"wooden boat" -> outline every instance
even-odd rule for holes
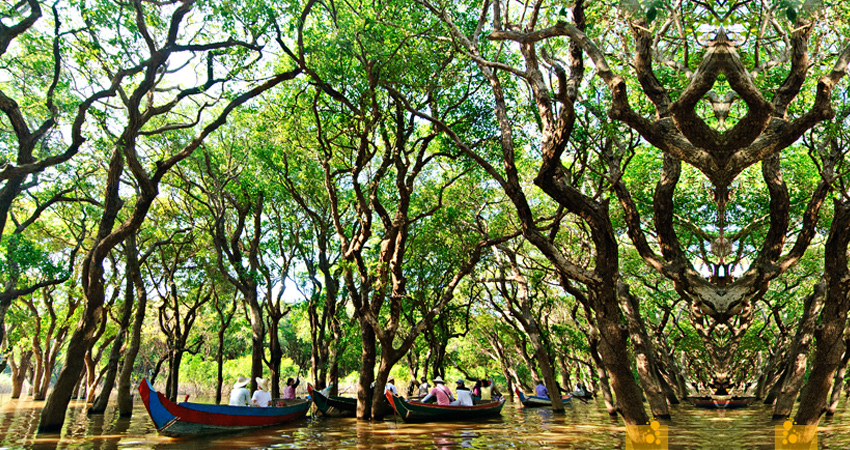
[[[504,398],[485,403],[468,406],[447,406],[406,400],[391,393],[386,393],[387,400],[399,416],[406,422],[432,422],[462,420],[473,420],[484,417],[499,416],[505,401]]]
[[[535,407],[552,406],[552,402],[550,398],[547,398],[535,396],[525,396],[523,392],[517,387],[515,390],[516,393],[519,397],[523,407]],[[568,395],[562,397],[562,402],[566,403],[570,401],[571,397],[568,393]]]
[[[574,392],[570,392],[570,397],[582,400],[591,400],[595,397],[594,393],[587,391],[585,391],[584,395],[578,395]]]
[[[357,399],[353,398],[336,396],[326,396],[320,391],[313,389],[312,385],[308,383],[307,389],[310,396],[320,413],[326,416],[333,417],[352,417],[356,416]]]
[[[732,409],[746,407],[755,400],[755,397],[735,397],[723,396],[715,397],[708,396],[704,397],[688,397],[688,400],[696,407],[714,409]]]
[[[143,379],[139,387],[140,396],[159,433],[171,437],[182,437],[233,432],[256,428],[278,425],[304,417],[310,406],[310,400],[286,400],[285,406],[263,408],[195,403],[186,402],[176,403],[169,400],[162,394],[154,390],[147,380]],[[276,404],[284,402],[277,401]]]

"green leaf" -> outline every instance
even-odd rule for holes
[[[657,16],[657,10],[655,6],[654,5],[648,9],[646,14],[647,20],[647,21],[650,25]]]

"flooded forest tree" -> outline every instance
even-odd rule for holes
[[[632,425],[670,416],[671,404],[727,389],[773,405],[773,416],[813,425],[836,409],[850,358],[847,346],[848,144],[847,66],[850,61],[850,6],[809,1],[712,2],[681,0],[606,2],[382,0],[375,3],[146,1],[73,3],[24,0],[0,10],[0,56],[7,74],[0,87],[0,349],[16,396],[46,397],[39,431],[60,431],[71,397],[82,391],[93,415],[103,413],[117,384],[120,415],[132,414],[132,385],[163,372],[166,397],[174,398],[196,376],[221,399],[232,376],[270,377],[275,398],[284,379],[308,373],[314,386],[356,390],[358,419],[379,419],[388,377],[457,376],[473,380],[493,374],[503,394],[543,382],[561,411],[560,390],[582,382],[598,392],[609,413]]]

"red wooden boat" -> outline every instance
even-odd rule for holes
[[[171,437],[181,437],[225,433],[278,425],[304,417],[310,406],[310,400],[287,400],[285,405],[265,408],[194,403],[187,402],[175,403],[169,400],[162,394],[154,390],[147,380],[143,379],[139,387],[140,396],[159,433]]]

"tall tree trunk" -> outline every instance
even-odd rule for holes
[[[557,357],[561,372],[561,383],[564,389],[572,390],[572,384],[570,370],[565,357],[562,352]]]
[[[845,338],[844,342],[845,346],[845,350],[840,363],[833,382],[833,386],[828,407],[826,413],[827,416],[831,416],[835,414],[839,403],[847,366],[850,361],[850,339]],[[844,336],[848,336],[848,330],[846,327]]]
[[[257,299],[257,294],[256,285],[255,287],[247,292],[247,299],[250,309],[250,318],[252,334],[251,378],[250,389],[253,392],[257,388],[256,379],[263,377],[264,359],[264,348],[265,326],[262,314],[262,308]]]
[[[611,390],[609,377],[598,350],[599,342],[599,337],[598,332],[592,332],[589,341],[589,352],[594,362],[599,380],[599,389],[602,393],[603,399],[605,403],[607,412],[611,416],[617,416],[617,410]]]
[[[789,365],[786,364],[781,368],[779,373],[774,376],[775,380],[772,385],[768,383],[770,387],[767,394],[764,399],[763,404],[773,404],[775,401],[781,389],[785,382],[785,379],[791,369]]]
[[[806,370],[809,349],[815,329],[815,324],[825,297],[825,286],[822,282],[814,285],[814,292],[804,300],[804,312],[794,339],[787,356],[784,381],[776,397],[773,419],[777,420],[786,418],[790,416],[796,399],[800,391]]]
[[[599,289],[598,307],[595,308],[597,322],[600,333],[599,354],[609,376],[611,387],[615,396],[616,409],[622,415],[626,425],[643,425],[648,423],[649,419],[643,406],[640,391],[633,377],[631,368],[627,342],[628,327],[622,323],[620,310],[617,306],[615,285],[605,289]]]
[[[184,352],[182,344],[179,349],[174,350],[169,369],[168,380],[168,385],[170,386],[171,400],[176,402],[179,388],[179,375],[182,359]]]
[[[220,404],[222,399],[223,379],[223,356],[224,352],[223,350],[225,329],[219,329],[217,334],[218,336],[218,346],[216,354],[217,373],[216,384],[216,392],[215,403]]]
[[[38,433],[55,433],[60,431],[64,421],[67,406],[73,393],[73,389],[86,366],[85,356],[94,344],[95,335],[99,337],[98,329],[105,318],[104,304],[105,300],[102,258],[94,262],[91,251],[84,261],[84,274],[83,287],[86,298],[85,307],[77,329],[72,335],[67,348],[65,362],[51,394],[42,410]],[[117,191],[120,171],[116,174],[109,173],[107,192],[113,187]],[[124,162],[119,148],[115,148],[110,167]],[[109,214],[105,213],[102,221],[110,220]],[[116,207],[117,203],[108,206]],[[106,236],[99,236],[100,240]]]
[[[670,416],[669,408],[663,387],[657,375],[657,367],[651,342],[640,314],[637,299],[629,291],[627,284],[620,282],[618,286],[618,299],[626,321],[633,346],[637,371],[641,381],[641,385],[648,401],[652,415],[657,418],[669,420]]]
[[[97,370],[96,363],[92,355],[93,348],[89,348],[85,354],[84,360],[86,377],[86,386],[87,386],[85,399],[86,403],[92,403],[94,399],[98,377],[97,376]]]
[[[23,388],[24,382],[26,379],[26,375],[30,367],[32,355],[32,350],[22,350],[20,358],[17,362],[14,359],[14,354],[10,360],[9,359],[12,373],[11,379],[12,381],[12,389],[11,398],[16,399],[20,398]]]
[[[850,239],[850,202],[837,197],[834,201],[834,214],[829,235],[825,247],[825,274],[827,289],[826,297],[819,324],[815,331],[816,347],[810,375],[804,388],[795,420],[799,425],[816,425],[827,408],[827,399],[834,376],[844,352],[843,332],[846,324],[850,298],[846,280],[850,279],[847,262],[848,243]],[[800,436],[805,439],[811,436]]]
[[[137,299],[136,311],[130,338],[130,343],[125,352],[117,389],[117,403],[120,417],[132,417],[132,373],[141,344],[141,332],[146,312],[147,296],[141,276],[140,265],[136,240],[136,233],[130,233],[125,240],[127,265],[127,274],[133,281]]]
[[[107,364],[107,371],[104,380],[103,388],[95,400],[93,405],[88,410],[87,414],[103,414],[108,404],[108,401],[113,389],[117,373],[125,339],[132,315],[134,302],[133,279],[127,272],[126,275],[125,295],[121,318],[119,324],[119,330],[112,346]]]
[[[371,416],[372,383],[374,380],[374,371],[376,363],[376,339],[374,331],[368,323],[363,320],[360,321],[361,328],[360,332],[362,345],[360,374],[357,397],[358,399],[356,417],[360,420],[368,420]]]
[[[269,355],[271,378],[271,393],[273,398],[280,398],[281,364],[283,353],[281,346],[278,332],[279,322],[280,318],[270,318],[269,331],[269,336],[270,346]]]

